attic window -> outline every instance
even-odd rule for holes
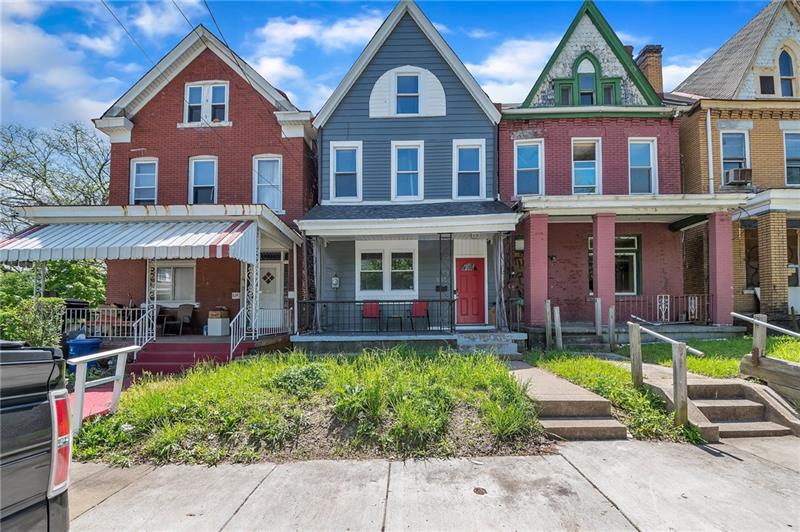
[[[409,114],[414,115],[419,114],[419,76],[416,74],[402,74],[396,76],[396,114]]]
[[[595,105],[595,77],[596,75],[594,65],[588,59],[584,59],[579,65],[578,70],[578,81],[580,104],[583,105]]]
[[[759,80],[760,88],[760,94],[765,95],[775,95],[775,85],[773,76],[760,76]]]
[[[780,77],[781,95],[785,97],[794,97],[794,69],[791,57],[788,52],[785,50],[781,52],[779,59],[779,71]]]
[[[600,63],[588,52],[584,52],[575,62],[573,66],[572,77],[555,79],[554,84],[556,104],[561,106],[578,105],[583,106],[606,105],[618,105],[621,77],[602,77]]]
[[[184,124],[189,126],[208,125],[228,125],[228,83],[220,81],[211,81],[188,84],[186,85],[184,118]]]

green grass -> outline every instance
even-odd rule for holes
[[[426,355],[399,348],[386,351],[369,351],[353,357],[327,357],[309,358],[300,353],[243,360],[222,366],[201,365],[182,376],[163,378],[144,377],[124,392],[116,414],[87,422],[75,442],[75,457],[82,460],[100,459],[119,464],[143,461],[158,463],[186,463],[251,462],[274,457],[291,459],[300,458],[368,456],[448,456],[497,449],[543,443],[534,405],[503,363],[489,355],[462,355],[446,351]]]
[[[653,440],[702,442],[702,438],[695,428],[688,427],[676,427],[674,423],[674,414],[667,411],[665,403],[649,390],[635,388],[632,383],[629,371],[610,362],[588,356],[560,353],[553,354],[534,354],[529,357],[529,362],[545,369],[582,387],[586,388],[611,401],[617,415],[636,439]]]
[[[731,378],[739,375],[739,363],[742,357],[751,351],[752,345],[752,338],[747,336],[730,339],[718,340],[704,340],[690,341],[689,345],[703,352],[705,356],[701,357],[687,353],[687,369],[691,372],[717,378]],[[800,363],[800,340],[785,336],[768,336],[767,356]],[[659,342],[642,344],[642,356],[644,361],[670,367],[672,363],[671,347],[669,344]],[[625,355],[629,355],[629,349],[627,345],[621,350]]]

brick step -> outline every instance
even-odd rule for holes
[[[139,353],[136,358],[136,362],[197,362],[205,360],[214,360],[220,362],[227,362],[229,355],[227,350],[223,353],[185,352],[156,352],[144,351]]]
[[[196,364],[183,362],[184,363],[168,362],[137,362],[126,365],[126,372],[133,374],[141,374],[145,372],[156,374],[173,374],[180,373],[194,366]]]
[[[765,408],[763,404],[753,401],[745,399],[704,399],[692,401],[711,422],[734,421],[759,421],[764,420]]]
[[[545,431],[567,440],[618,440],[627,439],[627,431],[626,427],[614,419],[606,417],[544,417],[539,420]]]
[[[611,414],[611,402],[602,398],[594,398],[582,396],[578,397],[572,397],[566,396],[562,398],[555,398],[537,399],[540,417],[551,417],[555,418],[566,417],[603,417],[610,418]]]
[[[755,422],[731,422],[719,423],[719,438],[760,437],[786,436],[793,434],[790,428],[769,421],[757,421]]]
[[[743,385],[733,382],[707,382],[697,383],[688,383],[688,397],[693,400],[712,399],[744,399]]]
[[[190,352],[217,353],[228,352],[229,348],[229,343],[167,343],[155,343],[151,342],[144,347],[143,351],[155,353],[182,352]]]

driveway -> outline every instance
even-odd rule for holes
[[[786,437],[698,446],[632,441],[564,443],[554,455],[395,462],[382,460],[297,462],[284,464],[143,467],[115,469],[96,464],[75,464],[70,494],[72,530],[336,530],[554,530],[800,530],[800,438]]]

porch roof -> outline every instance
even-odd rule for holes
[[[258,261],[256,240],[258,236],[257,225],[251,221],[188,221],[184,222],[115,222],[47,224],[36,225],[0,241],[0,263],[24,263],[53,260],[110,259],[178,259],[223,258],[228,257],[252,264]]]

